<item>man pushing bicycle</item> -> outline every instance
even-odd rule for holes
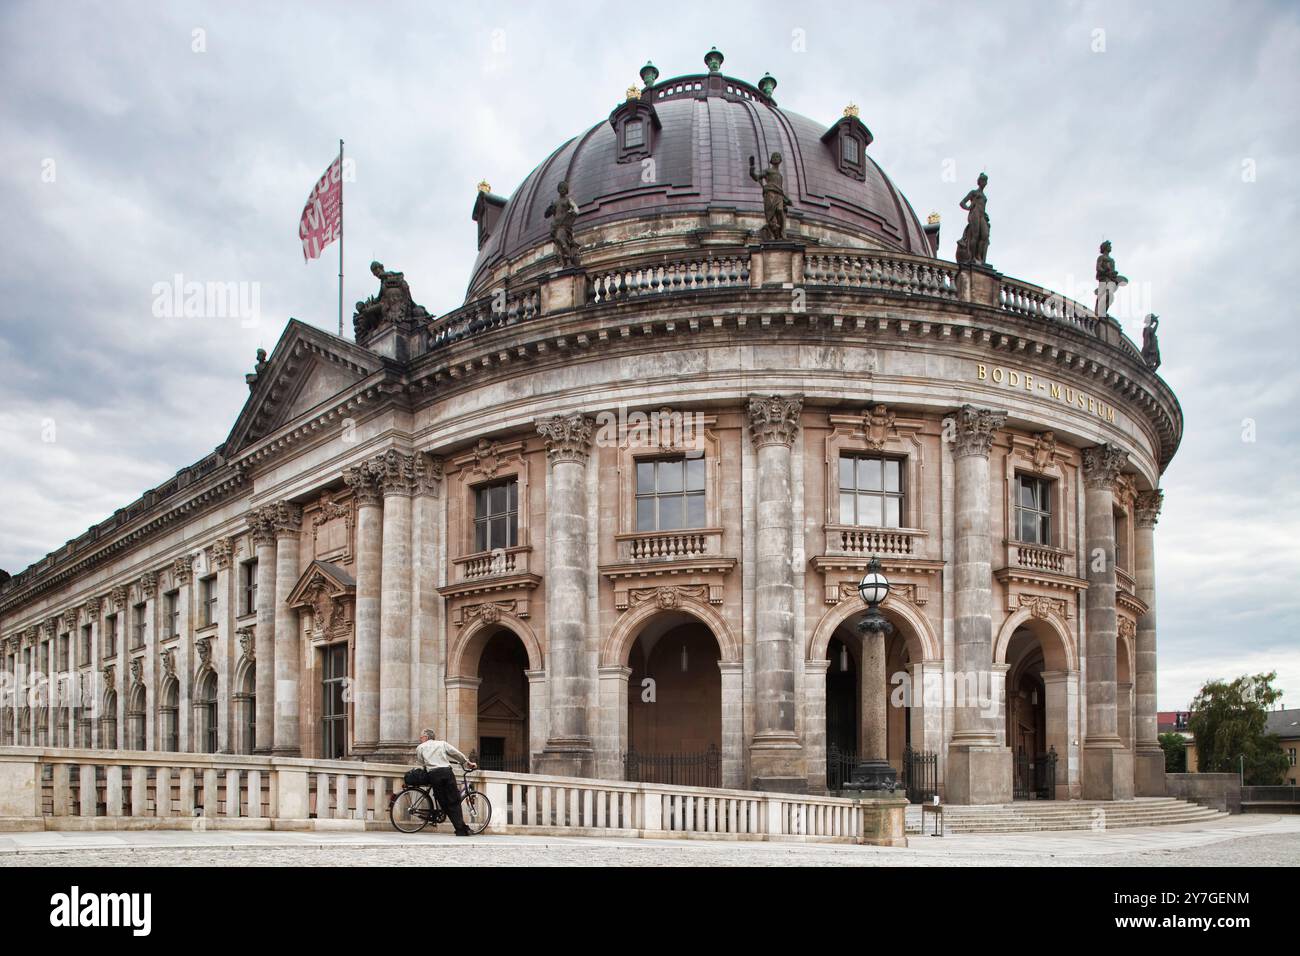
[[[472,832],[465,826],[460,805],[460,795],[451,766],[452,761],[472,771],[478,767],[448,741],[436,739],[433,729],[424,729],[421,734],[416,756],[421,767],[429,771],[429,787],[438,803],[452,824],[457,836],[469,836]]]

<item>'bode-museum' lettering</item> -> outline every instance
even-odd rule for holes
[[[976,378],[980,381],[988,381],[1014,388],[1022,388],[1029,392],[1040,392],[1052,398],[1092,414],[1109,423],[1116,423],[1116,409],[1078,389],[1035,377],[1030,373],[976,363]]]

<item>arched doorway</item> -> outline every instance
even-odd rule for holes
[[[853,640],[841,630],[828,644],[828,666],[826,676],[826,709],[827,787],[833,791],[840,788],[860,756],[859,740],[860,682],[860,640]]]
[[[163,683],[160,710],[161,726],[161,750],[169,752],[179,752],[179,682],[174,678],[170,678]]]
[[[217,676],[214,670],[208,668],[200,672],[196,682],[194,699],[195,735],[195,749],[199,752],[215,754],[218,750],[218,723]]]
[[[666,611],[645,622],[628,652],[627,737],[624,771],[625,779],[697,786],[721,786],[722,720],[722,683],[720,646],[708,626],[684,612]]]
[[[994,663],[1005,665],[1004,728],[1005,742],[1012,752],[1013,770],[1013,797],[1018,800],[1068,798],[1069,727],[1068,684],[1078,679],[1067,643],[1055,627],[1045,619],[1023,614],[1009,620],[998,642]]]
[[[104,695],[103,710],[99,721],[100,727],[100,747],[104,749],[118,749],[117,719],[118,705],[118,698],[116,690],[108,689]]]
[[[241,754],[252,754],[255,746],[256,706],[256,666],[245,657],[238,672],[235,684],[238,689],[232,699],[233,705],[231,709],[233,752]]]
[[[477,761],[484,769],[528,773],[530,753],[529,714],[530,700],[528,676],[529,660],[527,649],[517,635],[506,628],[500,628],[486,637],[479,656],[477,674],[479,680],[477,710]]]
[[[144,685],[137,682],[132,688],[128,697],[128,704],[126,714],[126,727],[127,735],[125,749],[142,751],[147,749],[146,736],[146,717],[147,697]]]

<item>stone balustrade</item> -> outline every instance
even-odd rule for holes
[[[473,581],[495,576],[528,572],[528,555],[531,549],[527,547],[517,547],[476,553],[471,555],[453,559],[454,563],[459,569],[459,581]]]
[[[631,560],[643,560],[670,559],[702,555],[710,553],[710,538],[718,536],[718,532],[692,530],[645,533],[626,537],[628,556]]]
[[[1093,335],[1097,334],[1097,320],[1092,310],[1075,301],[1054,292],[1027,283],[1005,278],[1001,279],[997,305],[1001,310],[1020,315],[1039,317],[1067,324]]]
[[[920,550],[919,540],[925,533],[915,529],[885,529],[837,526],[827,526],[827,554],[877,555],[886,556],[914,556]]]
[[[389,829],[389,797],[401,789],[404,765],[292,758],[0,747],[0,830],[227,829]],[[901,808],[865,800],[541,775],[478,771],[472,777],[494,807],[489,833],[678,838],[711,838],[901,844]]]
[[[1043,571],[1060,574],[1067,573],[1068,553],[1060,549],[1022,543],[1012,543],[1010,547],[1014,558],[1014,566],[1030,570]]]
[[[622,265],[615,269],[598,270],[589,276],[587,293],[589,302],[597,303],[624,300],[642,296],[730,288],[748,287],[750,280],[749,256],[738,252],[732,255],[697,257],[684,260]]]
[[[926,258],[884,253],[866,253],[861,250],[820,250],[804,254],[803,275],[807,285],[871,289],[922,295],[954,300],[958,297],[957,284],[957,269],[954,264]]]

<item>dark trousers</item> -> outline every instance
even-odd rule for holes
[[[447,816],[457,834],[468,834],[469,830],[464,823],[460,806],[460,796],[454,772],[448,767],[434,769],[430,771],[430,788],[439,806]]]

